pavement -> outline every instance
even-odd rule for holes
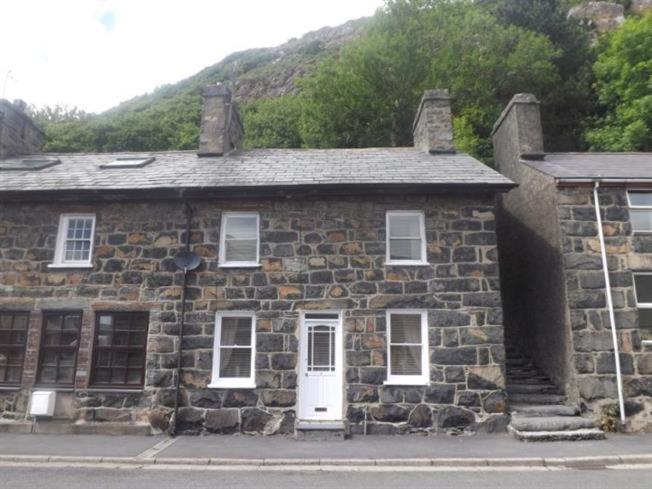
[[[134,466],[115,468],[32,466],[12,467],[0,467],[0,486],[9,489],[89,489],[137,488],[142,489],[225,489],[229,488],[240,489],[299,488],[322,489],[434,488],[443,489],[539,489],[543,488],[566,489],[590,488],[595,489],[649,489],[652,478],[652,469],[616,470],[582,470],[566,469],[520,470],[506,469],[495,471],[465,469],[452,471],[441,471],[414,469],[383,471],[357,470],[314,470],[294,471],[285,469],[267,470],[260,468],[245,470],[218,470],[205,466],[176,470],[157,470],[156,464],[139,468]]]
[[[389,436],[357,436],[345,441],[298,441],[291,437],[275,436],[268,437],[239,435],[185,436],[170,438],[162,436],[59,435],[2,433],[0,437],[0,463],[29,464],[80,464],[99,465],[106,464],[176,466],[253,467],[324,467],[329,466],[372,467],[512,467],[516,468],[543,467],[598,468],[621,466],[652,466],[652,434],[610,434],[607,440],[593,441],[525,443],[516,440],[508,435],[431,436],[413,435]]]

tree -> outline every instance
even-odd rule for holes
[[[302,146],[302,140],[300,132],[300,123],[302,107],[299,98],[295,96],[283,96],[275,98],[269,98],[254,100],[242,105],[241,112],[245,133],[245,146],[251,148],[297,148]]]
[[[540,95],[552,89],[559,79],[553,62],[559,54],[546,37],[514,26],[504,26],[491,14],[471,1],[413,0],[390,0],[376,16],[368,35],[350,44],[339,55],[325,62],[302,82],[304,105],[301,135],[309,146],[359,147],[366,146],[409,145],[412,141],[412,123],[420,95],[426,88],[448,88],[454,97],[453,108],[457,118],[456,127],[464,128],[464,142],[473,145],[467,149],[486,158],[490,156],[490,131],[502,108],[515,92],[528,91]]]
[[[602,111],[586,134],[592,150],[625,151],[652,151],[652,13],[641,18],[631,17],[618,29],[607,35],[600,44],[600,53],[593,69],[597,78],[596,89]]]
[[[547,91],[539,95],[542,105],[542,121],[546,138],[546,148],[552,151],[579,150],[584,144],[583,138],[584,122],[595,110],[595,95],[591,87],[594,80],[591,68],[595,58],[591,45],[589,32],[575,19],[567,17],[571,2],[567,0],[482,0],[482,4],[505,25],[519,27],[546,36],[559,52],[559,56],[553,60],[561,79]]]

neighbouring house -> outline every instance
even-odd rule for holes
[[[426,91],[414,124],[415,147],[347,149],[239,149],[243,131],[229,90],[218,85],[205,87],[199,152],[182,151],[118,154],[39,154],[40,133],[19,107],[0,101],[0,346],[0,429],[18,429],[36,419],[35,429],[118,432],[164,430],[173,422],[182,433],[310,433],[320,430],[375,434],[454,430],[485,431],[506,429],[505,357],[494,212],[495,196],[516,186],[509,179],[453,147],[450,101],[446,90]],[[198,268],[187,272],[185,327],[180,331],[184,276],[174,259],[185,248],[202,259]]]
[[[627,428],[633,430],[652,429],[652,153],[544,153],[539,103],[533,95],[519,94],[513,98],[494,127],[493,138],[497,168],[520,186],[499,198],[497,217],[506,343],[508,347],[508,388],[513,412],[518,412],[517,403],[523,402],[522,411],[533,410],[532,404],[548,401],[547,413],[560,419],[565,405],[607,422],[619,419],[621,403]],[[557,388],[558,399],[546,397]],[[595,205],[599,208],[600,227]],[[510,350],[516,358],[510,362]]]

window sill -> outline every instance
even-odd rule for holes
[[[208,385],[207,388],[224,389],[255,389],[257,385],[253,382],[233,383],[235,382],[216,382]]]
[[[143,387],[133,388],[114,388],[108,387],[104,388],[100,387],[91,387],[86,389],[78,389],[91,393],[143,393],[144,391]]]
[[[233,264],[229,263],[219,264],[218,267],[221,268],[237,269],[238,268],[259,268],[263,266],[259,263],[252,262],[250,263],[241,263],[239,264],[235,263]]]
[[[14,391],[18,391],[22,389],[22,387],[21,386],[11,385],[0,385],[0,391],[9,392]]]
[[[429,266],[430,264],[429,262],[425,261],[386,261],[385,264],[387,266]]]
[[[43,385],[34,385],[32,390],[54,391],[59,392],[75,392],[75,388],[73,387],[67,387]]]
[[[49,264],[48,267],[50,269],[92,269],[94,266],[91,264],[76,264],[78,265],[72,264]]]
[[[406,380],[387,380],[383,382],[383,385],[396,386],[422,386],[424,387],[429,385],[429,381],[420,380],[416,381]]]

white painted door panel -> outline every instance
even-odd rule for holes
[[[300,336],[299,408],[299,419],[308,420],[342,420],[342,330],[339,315],[335,314],[306,314],[302,321]]]

